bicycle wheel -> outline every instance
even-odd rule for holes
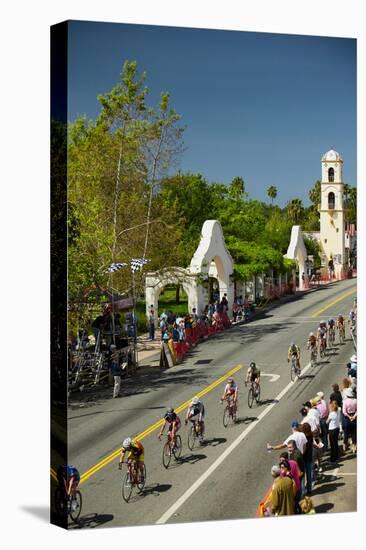
[[[82,497],[81,493],[78,489],[76,492],[76,497],[71,499],[71,503],[70,516],[73,522],[77,524],[79,517],[81,513],[82,505]],[[75,504],[76,501],[76,506]]]
[[[249,408],[252,408],[253,403],[254,399],[254,395],[253,388],[251,387],[248,392],[248,404]]]
[[[192,425],[189,431],[188,436],[188,448],[192,451],[193,451],[195,444],[197,436],[196,431],[194,425]]]
[[[291,381],[294,381],[296,377],[296,364],[293,362],[291,362],[291,369],[290,373],[291,377]]]
[[[230,408],[227,404],[224,410],[223,417],[223,424],[225,428],[228,426],[230,419]]]
[[[260,401],[260,384],[259,386],[258,384],[257,389],[255,396],[255,400],[258,405]]]
[[[172,450],[175,460],[177,460],[180,458],[182,450],[182,441],[180,435],[177,435],[176,438],[176,444]]]
[[[143,478],[141,481],[141,475],[139,470],[138,473],[138,480],[137,486],[140,492],[142,492],[145,486],[146,480],[146,475],[147,477],[146,470],[146,466],[144,462],[143,467]]]
[[[127,472],[122,486],[122,495],[125,502],[128,502],[132,494],[133,490],[133,482],[131,481],[129,472]]]
[[[61,488],[57,486],[55,493],[55,507],[56,513],[60,516],[66,516],[67,512],[67,508],[65,495],[65,491],[61,490]]]
[[[171,446],[169,441],[168,441],[164,444],[163,449],[163,455],[162,453],[163,464],[165,468],[168,468],[170,464],[172,453]]]

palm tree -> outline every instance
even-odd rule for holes
[[[303,203],[301,199],[293,199],[287,203],[286,207],[288,216],[291,221],[296,225],[300,223],[304,216],[304,208]]]
[[[274,200],[277,196],[277,188],[274,186],[272,185],[268,187],[267,191],[267,195],[271,198],[272,202],[272,206],[273,206],[273,202]]]

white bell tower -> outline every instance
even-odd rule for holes
[[[339,278],[345,263],[345,226],[343,196],[343,160],[338,152],[332,149],[323,155],[322,160],[321,200],[320,213],[320,241],[322,252],[326,257],[326,266],[328,269],[328,262],[332,259],[334,263],[335,275]]]

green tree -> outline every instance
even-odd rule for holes
[[[269,186],[267,190],[267,194],[272,201],[272,206],[274,200],[277,196],[277,188],[275,186],[271,185],[272,186]]]
[[[292,223],[297,225],[301,223],[304,217],[304,207],[302,202],[301,199],[296,198],[289,201],[286,206],[288,218]]]
[[[317,180],[314,185],[310,190],[308,196],[309,194],[309,198],[312,203],[314,210],[318,211],[319,206],[321,202],[321,181]]]
[[[235,177],[234,177],[229,187],[229,191],[232,196],[236,198],[241,199],[246,195],[245,190],[245,183],[243,178],[239,176]]]

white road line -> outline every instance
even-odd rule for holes
[[[271,410],[277,403],[293,386],[296,382],[296,379],[293,383],[292,380],[277,396],[274,400],[274,403],[270,404],[258,417],[257,421],[250,424],[216,460],[192,485],[156,522],[156,524],[165,524],[171,517],[187,500],[204,482],[245,438]],[[311,367],[309,362],[302,371],[302,375]]]

